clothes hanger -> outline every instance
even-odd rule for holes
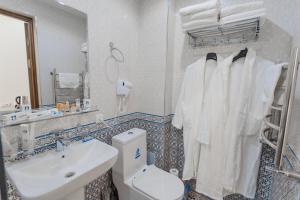
[[[246,57],[248,52],[248,48],[244,48],[246,49],[240,51],[239,54],[234,57],[232,62],[234,62],[239,59],[242,58]]]
[[[217,61],[217,54],[215,53],[208,53],[206,59],[207,60],[213,60]]]

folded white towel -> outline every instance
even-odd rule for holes
[[[183,8],[180,9],[179,12],[182,16],[192,14],[203,11],[216,8],[219,9],[220,4],[219,0],[208,0],[208,1],[195,5],[190,6]]]
[[[73,73],[60,73],[58,74],[59,84],[60,88],[78,88],[79,86],[79,74]]]
[[[253,2],[246,3],[234,5],[223,8],[221,10],[220,14],[221,18],[224,17],[231,15],[237,14],[243,12],[255,10],[263,8],[264,1],[255,1]]]
[[[254,18],[259,17],[264,17],[266,14],[266,9],[262,8],[264,9],[260,9],[252,11],[245,12],[238,14],[232,15],[225,17],[221,18],[220,20],[220,24],[224,24],[236,22],[241,20],[245,20]]]
[[[214,18],[218,19],[219,15],[219,10],[215,8],[213,9],[207,10],[202,12],[194,13],[196,14],[186,15],[181,17],[182,23],[186,23],[192,21],[192,20],[205,19],[210,18]]]
[[[198,20],[194,20],[183,24],[182,27],[184,31],[188,31],[197,29],[202,28],[218,25],[219,23],[218,24],[218,19],[216,18],[207,18],[209,19]]]

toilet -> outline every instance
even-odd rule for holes
[[[122,200],[182,200],[184,193],[184,187],[183,183],[179,178],[152,165],[147,165],[146,162],[147,157],[146,142],[146,131],[141,129],[135,128],[115,136],[112,139],[112,145],[119,150],[118,160],[112,169],[113,181],[118,191],[119,199]]]

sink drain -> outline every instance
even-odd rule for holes
[[[75,172],[69,172],[65,174],[65,178],[69,178],[75,175]]]

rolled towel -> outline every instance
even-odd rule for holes
[[[207,18],[209,19],[198,20],[194,20],[183,24],[182,27],[184,31],[189,31],[197,29],[202,28],[218,25],[219,24],[217,19],[215,18]]]
[[[262,8],[264,9],[260,9],[252,11],[245,12],[221,18],[220,20],[220,24],[224,24],[236,22],[238,21],[250,19],[258,17],[264,17],[266,14],[266,9]]]
[[[207,10],[202,12],[199,12],[194,14],[182,16],[181,19],[183,24],[189,22],[193,20],[204,19],[210,18],[214,18],[218,19],[219,15],[219,10],[214,8],[214,9]]]
[[[255,1],[253,2],[246,3],[234,5],[223,8],[221,10],[220,14],[221,18],[224,17],[236,14],[243,12],[255,10],[263,8],[264,1]]]
[[[182,7],[179,11],[179,13],[183,16],[200,12],[207,10],[214,9],[214,8],[219,9],[220,4],[219,0],[208,0],[208,1],[195,5],[190,6],[183,8]]]

